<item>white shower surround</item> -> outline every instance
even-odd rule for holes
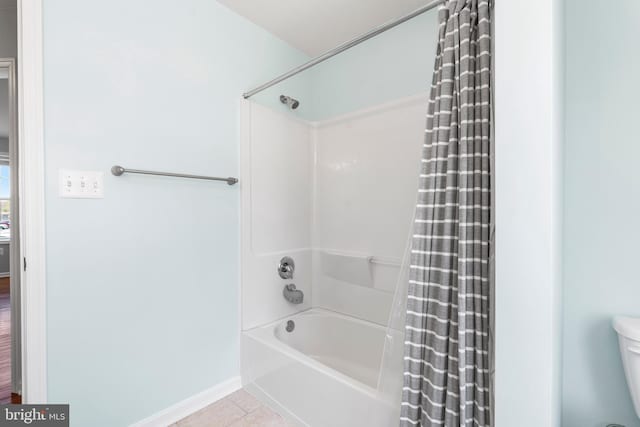
[[[388,425],[398,405],[389,394],[388,383],[382,387],[373,371],[380,371],[386,328],[409,231],[417,192],[417,180],[423,137],[427,95],[420,94],[321,122],[306,122],[284,111],[275,111],[250,101],[242,101],[241,128],[241,254],[242,376],[244,385],[302,425],[326,425],[328,415],[332,426],[339,426],[348,413],[369,413],[374,416],[370,422],[343,425],[377,425],[373,420],[384,420],[380,426]],[[277,262],[285,255],[292,256],[297,264],[293,280],[283,281],[276,273]],[[304,305],[291,305],[282,296],[282,287],[292,282],[305,293]],[[301,325],[293,340],[278,332],[290,318]],[[368,374],[352,369],[358,365],[370,367]],[[384,366],[398,371],[401,378],[401,364]],[[315,400],[301,406],[299,398]],[[369,410],[353,412],[360,405]]]

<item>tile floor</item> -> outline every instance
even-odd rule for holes
[[[242,389],[230,395],[177,422],[169,427],[290,427],[291,425],[282,417],[264,405],[245,390]]]

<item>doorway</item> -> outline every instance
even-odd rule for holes
[[[19,403],[21,399],[21,344],[20,321],[20,278],[18,218],[18,188],[17,125],[16,68],[14,59],[0,59],[0,403]]]

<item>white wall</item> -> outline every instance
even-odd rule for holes
[[[420,94],[321,122],[305,122],[288,113],[272,110],[252,102],[243,102],[242,126],[244,134],[242,141],[242,303],[243,329],[250,329],[313,306],[325,308],[386,325],[393,300],[400,266],[410,230],[417,191],[420,155],[424,134],[426,95]],[[297,264],[294,280],[283,281],[276,273],[277,262],[285,255],[292,256]],[[283,285],[292,282],[305,292],[305,304],[290,305],[282,296]]]
[[[315,168],[314,239],[314,305],[337,311],[386,325],[397,282],[397,278],[410,231],[412,217],[416,200],[421,149],[423,144],[427,96],[423,94],[371,107],[337,118],[315,123]]]
[[[502,427],[556,427],[560,425],[561,329],[561,257],[562,93],[562,43],[561,12],[562,2],[554,0],[531,1],[515,0],[495,2],[495,121],[496,277],[496,425]]]
[[[7,144],[0,147],[0,152],[8,153],[9,120],[9,108],[10,104],[9,99],[9,90],[8,79],[0,77],[0,136],[5,142]]]
[[[17,12],[15,8],[4,8],[0,7],[0,58],[17,58]]]
[[[241,221],[242,329],[247,330],[311,307],[312,297],[311,274],[311,223],[313,152],[310,124],[287,113],[273,110],[250,101],[243,101],[241,122],[243,130],[241,150]],[[284,280],[276,273],[279,262],[283,256],[291,256],[296,261],[293,280]],[[304,304],[295,305],[286,301],[282,296],[283,286],[293,282],[304,294]]]

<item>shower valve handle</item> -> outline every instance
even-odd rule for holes
[[[295,270],[295,263],[291,257],[285,256],[280,261],[278,268],[278,273],[281,278],[287,280],[293,278],[293,274]]]

